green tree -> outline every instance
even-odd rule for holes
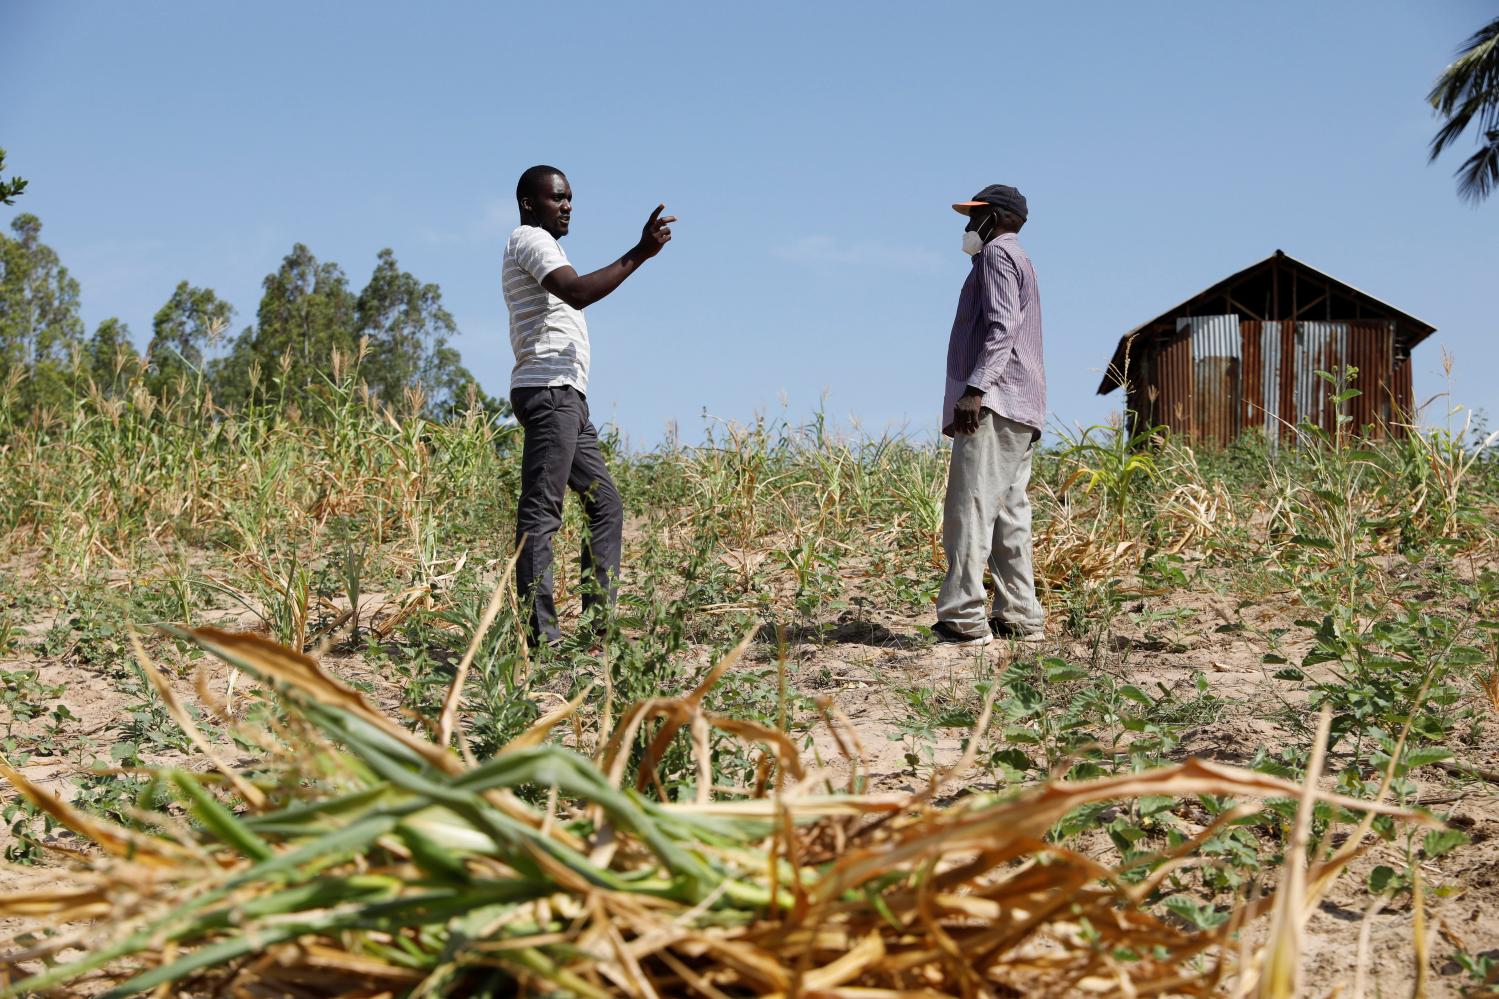
[[[459,332],[451,315],[442,305],[440,288],[434,283],[424,284],[409,273],[400,270],[392,250],[381,249],[372,277],[358,298],[356,308],[358,335],[369,338],[368,356],[361,369],[373,395],[392,407],[400,404],[406,388],[420,389],[429,412],[442,412],[462,403],[472,379],[448,341]]]
[[[474,404],[491,417],[509,417],[512,413],[508,400],[493,397],[484,392],[477,380],[462,363],[460,353],[452,346],[443,346],[434,352],[433,367],[439,373],[434,394],[428,397],[427,414],[434,419],[442,419],[462,414]]]
[[[1480,148],[1456,170],[1460,197],[1473,202],[1483,201],[1499,184],[1499,18],[1495,18],[1469,38],[1455,60],[1442,72],[1427,99],[1445,120],[1430,143],[1430,161],[1434,161],[1470,127],[1476,125]]]
[[[241,332],[227,357],[212,366],[215,396],[227,404],[246,404],[257,390],[275,400],[304,404],[320,382],[319,373],[329,367],[334,348],[351,357],[357,345],[355,312],[356,298],[349,289],[343,271],[334,263],[320,263],[305,245],[297,243],[276,272],[266,277],[254,325]]]
[[[141,361],[134,348],[128,326],[117,318],[111,317],[101,322],[87,342],[85,351],[86,365],[90,378],[102,393],[109,397],[117,397],[124,392]]]
[[[20,399],[24,405],[62,405],[71,395],[74,369],[84,347],[84,326],[79,314],[79,285],[60,261],[55,251],[40,241],[41,223],[37,217],[23,212],[11,222],[12,238],[0,234],[0,381],[19,366],[26,374]]]
[[[194,287],[181,280],[167,302],[153,317],[153,336],[146,352],[151,371],[149,384],[157,395],[184,379],[193,380],[203,376],[206,351],[222,336],[232,319],[234,311],[230,305],[217,297],[212,289]]]
[[[20,195],[26,187],[28,182],[22,178],[13,176],[8,181],[0,174],[0,204],[13,205],[15,197]],[[6,154],[4,149],[0,147],[0,171],[3,171]]]

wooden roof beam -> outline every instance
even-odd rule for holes
[[[1257,321],[1264,321],[1264,317],[1235,299],[1232,295],[1226,296],[1227,302],[1230,308],[1247,315],[1248,317]]]
[[[1299,319],[1310,310],[1320,305],[1328,299],[1328,295],[1325,290],[1323,293],[1311,301],[1298,307],[1294,319]]]

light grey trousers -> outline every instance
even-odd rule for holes
[[[955,436],[944,506],[943,543],[949,567],[937,600],[937,619],[974,638],[989,632],[983,577],[986,563],[995,580],[994,615],[1018,631],[1028,633],[1043,630],[1044,612],[1036,596],[1032,558],[1031,509],[1027,493],[1035,434],[1032,428],[984,409],[975,434]]]

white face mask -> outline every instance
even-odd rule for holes
[[[977,231],[965,231],[963,234],[962,245],[962,249],[964,253],[971,256],[976,254],[982,249],[984,242]]]

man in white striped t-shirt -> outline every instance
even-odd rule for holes
[[[560,526],[566,490],[571,488],[582,496],[589,526],[582,554],[585,615],[593,612],[589,625],[597,630],[602,622],[597,613],[612,604],[620,563],[623,510],[620,496],[605,466],[587,406],[589,339],[582,309],[608,295],[670,240],[672,216],[662,217],[663,204],[651,214],[636,245],[613,263],[582,276],[570,265],[557,240],[569,232],[573,194],[564,173],[551,166],[535,166],[522,173],[516,191],[521,223],[511,234],[503,256],[503,290],[510,317],[510,339],[515,358],[511,379],[511,405],[525,432],[517,523],[516,589],[528,604],[533,643],[555,644],[560,641],[551,573],[553,535]]]

